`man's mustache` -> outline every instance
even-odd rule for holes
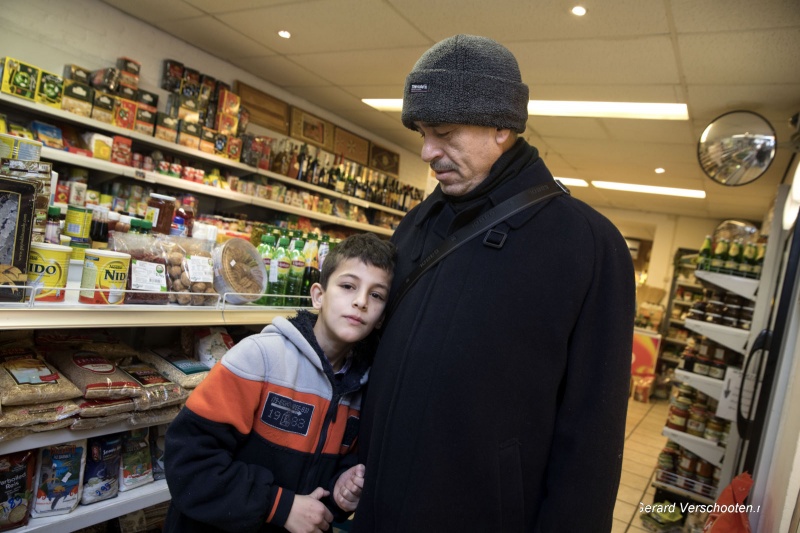
[[[444,172],[453,171],[457,170],[457,166],[451,163],[432,162],[429,167],[435,172]]]

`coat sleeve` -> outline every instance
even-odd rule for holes
[[[562,394],[558,409],[553,440],[549,453],[545,500],[541,504],[535,532],[542,533],[588,531],[611,531],[613,519],[612,515],[621,473],[630,373],[635,305],[635,279],[631,257],[624,239],[609,223],[605,231],[595,226],[594,271],[593,279],[570,339],[566,374],[561,385]]]
[[[294,500],[294,492],[275,485],[273,473],[264,466],[235,460],[236,451],[247,437],[252,427],[254,414],[258,409],[263,381],[242,378],[221,363],[217,363],[203,382],[192,392],[186,405],[167,429],[165,445],[165,473],[173,505],[184,517],[232,532],[256,531],[268,522],[281,526],[285,523]],[[259,350],[246,338],[224,356],[233,361],[247,357],[247,350]],[[252,369],[254,377],[264,369]]]

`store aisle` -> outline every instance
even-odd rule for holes
[[[636,533],[647,530],[642,527],[639,510],[640,503],[652,504],[655,490],[651,484],[659,453],[667,442],[667,438],[661,435],[667,416],[669,405],[668,400],[655,400],[650,403],[642,403],[629,399],[621,481],[615,506],[612,533]]]

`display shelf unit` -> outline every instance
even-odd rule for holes
[[[300,188],[307,189],[334,199],[341,199],[365,209],[379,210],[403,217],[405,212],[334,191],[268,171],[186,147],[133,131],[57,109],[33,103],[0,93],[0,105],[18,109],[27,113],[85,127],[108,134],[125,136],[144,146],[180,155],[205,164],[222,168],[242,174],[259,175]],[[362,231],[369,231],[384,235],[392,235],[392,229],[357,222],[277,202],[139,169],[50,148],[44,147],[42,151],[42,159],[66,164],[114,175],[126,177],[164,186],[234,201],[248,205],[254,205],[293,215],[303,216],[326,223],[339,225]]]
[[[27,526],[12,531],[21,533],[62,533],[82,529],[123,515],[144,508],[171,500],[170,495],[165,479],[157,481],[120,493],[116,497],[88,505],[80,505],[70,513],[53,516],[31,518]]]
[[[694,271],[696,252],[686,249],[679,249],[675,255],[675,264],[669,292],[669,297],[664,318],[661,324],[661,332],[663,340],[660,347],[659,360],[672,367],[680,361],[679,356],[688,342],[688,332],[684,322],[684,317],[695,300],[695,295],[702,293],[703,288],[696,281],[693,275]]]
[[[652,486],[659,488],[704,504],[710,505],[714,504],[715,500],[692,491],[679,487],[675,485],[658,481],[653,481]]]
[[[746,354],[750,331],[717,324],[710,323],[692,319],[686,319],[685,324],[688,329],[713,341],[739,353]]]
[[[711,272],[700,270],[696,270],[695,275],[698,279],[709,283],[723,289],[753,301],[756,299],[760,280],[725,274]]]
[[[665,426],[662,430],[662,435],[677,443],[717,467],[722,467],[722,463],[725,453],[725,449],[723,446],[704,438],[695,436],[682,431],[675,430]]]

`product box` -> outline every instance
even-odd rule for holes
[[[227,151],[228,135],[218,132],[217,132],[214,143],[214,154],[221,157],[227,157]]]
[[[5,57],[0,60],[0,69],[2,69],[2,76],[0,84],[0,91],[15,96],[34,101],[41,71],[40,69],[34,66],[23,63],[13,58]]]
[[[126,129],[134,129],[136,117],[137,104],[134,101],[121,98],[118,98],[114,116],[114,125]]]
[[[41,155],[42,143],[34,140],[31,140],[7,134],[0,134],[0,158],[17,159],[32,161],[38,161]],[[0,221],[4,220],[0,217]]]
[[[123,70],[119,70],[119,83],[120,87],[129,88],[133,90],[138,90],[139,80],[139,75],[134,73]]]
[[[199,144],[199,150],[205,153],[214,154],[215,152],[215,143],[217,134],[216,130],[210,129],[212,128],[202,127],[201,132]]]
[[[199,122],[200,113],[198,99],[177,94],[172,94],[168,96],[167,107],[167,113],[171,116],[189,122]]]
[[[114,136],[113,139],[111,154],[111,161],[118,164],[129,166],[132,164],[132,139],[121,136]]]
[[[32,241],[42,243],[45,231],[48,207],[51,201],[51,192],[55,183],[52,173],[52,167],[51,163],[10,159],[2,159],[0,162],[5,176],[25,180],[35,184],[36,188],[36,194],[34,200],[34,211],[32,229]]]
[[[241,138],[237,137],[229,137],[227,144],[227,152],[226,156],[230,159],[237,162],[240,160],[242,147],[242,142]]]
[[[139,89],[135,99],[140,106],[145,105],[154,108],[152,112],[154,113],[157,108],[158,104],[159,96],[156,94],[145,90]]]
[[[116,93],[119,97],[127,99],[132,101],[136,101],[137,97],[138,89],[125,86],[119,85]]]
[[[91,71],[82,67],[72,64],[66,64],[64,67],[63,76],[64,80],[71,80],[80,82],[89,85],[91,81]]]
[[[231,92],[231,86],[224,82],[218,80],[215,87],[215,91],[211,101],[214,102],[218,102],[222,91],[227,91]]]
[[[94,89],[83,83],[72,80],[65,80],[61,108],[66,111],[85,117],[90,117],[92,110],[94,98]]]
[[[60,109],[61,107],[64,81],[62,77],[52,73],[42,71],[40,75],[35,101],[39,103]]]
[[[0,232],[0,272],[2,272],[2,282],[0,286],[0,302],[20,302],[24,300],[25,290],[19,287],[27,284],[27,273],[37,188],[35,183],[7,177],[0,176],[0,218],[3,222]]]
[[[154,108],[145,105],[139,104],[136,111],[136,116],[134,126],[134,130],[145,135],[154,135],[156,120],[157,113]]]
[[[102,68],[104,69],[99,69],[92,72],[90,80],[92,86],[98,90],[104,91],[112,93],[116,91],[119,83],[120,75],[119,70],[115,68]]]
[[[177,143],[185,147],[196,149],[198,149],[199,145],[202,127],[198,124],[184,121],[179,121]]]
[[[228,90],[222,90],[219,95],[217,110],[218,113],[221,113],[233,115],[237,115],[240,109],[241,101],[239,96]]]
[[[181,62],[169,59],[164,59],[162,67],[162,73],[161,88],[171,92],[179,92],[183,78],[184,66]]]
[[[180,89],[180,94],[189,98],[199,98],[200,90],[201,77],[200,72],[192,68],[184,67],[182,83]]]
[[[114,116],[117,100],[116,96],[99,91],[95,91],[93,106],[91,112],[91,118],[105,123],[112,124],[114,120]]]
[[[62,134],[61,129],[53,125],[38,121],[34,121],[29,125],[34,134],[36,140],[41,142],[45,146],[63,151],[65,147]]]
[[[138,76],[140,75],[141,65],[138,61],[127,57],[119,57],[116,61],[116,67],[121,71],[125,71],[129,72]]]
[[[199,93],[200,108],[205,109],[214,96],[216,84],[216,79],[210,76],[203,74],[201,77]]]
[[[113,143],[113,138],[108,136],[97,133],[84,133],[81,137],[87,149],[91,151],[94,158],[109,161],[111,156],[111,151]]]
[[[155,134],[154,136],[159,139],[171,142],[176,142],[177,138],[178,119],[170,116],[166,113],[158,112],[156,116]]]
[[[215,123],[215,128],[217,131],[226,135],[236,135],[238,128],[238,116],[221,113],[217,113]]]

